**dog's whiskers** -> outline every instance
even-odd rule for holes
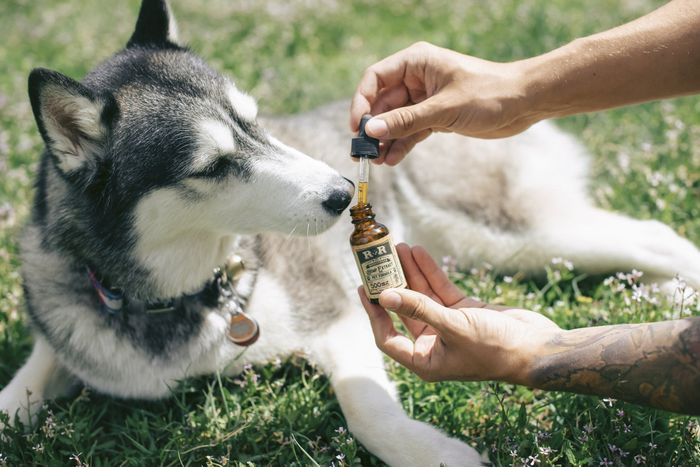
[[[298,224],[294,224],[294,225],[290,231],[286,235],[283,239],[281,243],[281,248],[286,248],[294,241],[293,236],[298,226]]]

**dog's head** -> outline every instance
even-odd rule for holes
[[[256,123],[257,103],[177,41],[175,22],[165,0],[143,0],[135,31],[126,48],[88,74],[80,83],[54,71],[35,69],[29,77],[29,93],[34,114],[47,148],[48,158],[71,194],[73,205],[80,203],[84,236],[93,231],[93,250],[128,244],[145,269],[171,268],[183,258],[162,259],[169,254],[167,245],[188,242],[209,269],[211,253],[204,252],[213,241],[221,254],[221,239],[236,233],[249,234],[267,231],[315,233],[325,230],[335,222],[351,200],[353,185],[331,168],[275,140]]]

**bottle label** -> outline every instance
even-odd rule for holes
[[[389,235],[368,244],[352,247],[355,259],[362,279],[366,294],[370,299],[377,300],[382,291],[389,288],[405,288],[407,284],[399,260],[396,250]]]

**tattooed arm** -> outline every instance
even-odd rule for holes
[[[532,367],[524,382],[533,387],[551,390],[559,390],[610,397],[676,412],[700,415],[700,317],[679,320],[642,324],[609,326],[561,331],[550,338],[535,357]]]
[[[360,289],[360,295],[369,317],[378,347],[391,357],[427,381],[450,380],[500,380],[548,390],[558,390],[609,397],[672,411],[700,415],[700,317],[653,323],[596,327],[564,331],[544,316],[527,310],[491,306],[466,297],[445,275],[424,249],[400,244],[397,248],[410,289],[384,291],[379,299],[381,306],[371,304]],[[397,331],[385,309],[393,311],[401,318],[411,336],[405,336]]]

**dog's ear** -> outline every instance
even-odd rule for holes
[[[67,174],[89,167],[95,168],[108,133],[108,126],[117,113],[117,103],[111,95],[96,95],[86,87],[73,79],[54,71],[39,68],[33,70],[29,77],[29,95],[33,111],[38,127],[47,147],[62,171]]]
[[[175,19],[166,0],[143,0],[141,6],[135,30],[126,47],[139,46],[149,46],[164,47],[177,45],[177,27]]]

